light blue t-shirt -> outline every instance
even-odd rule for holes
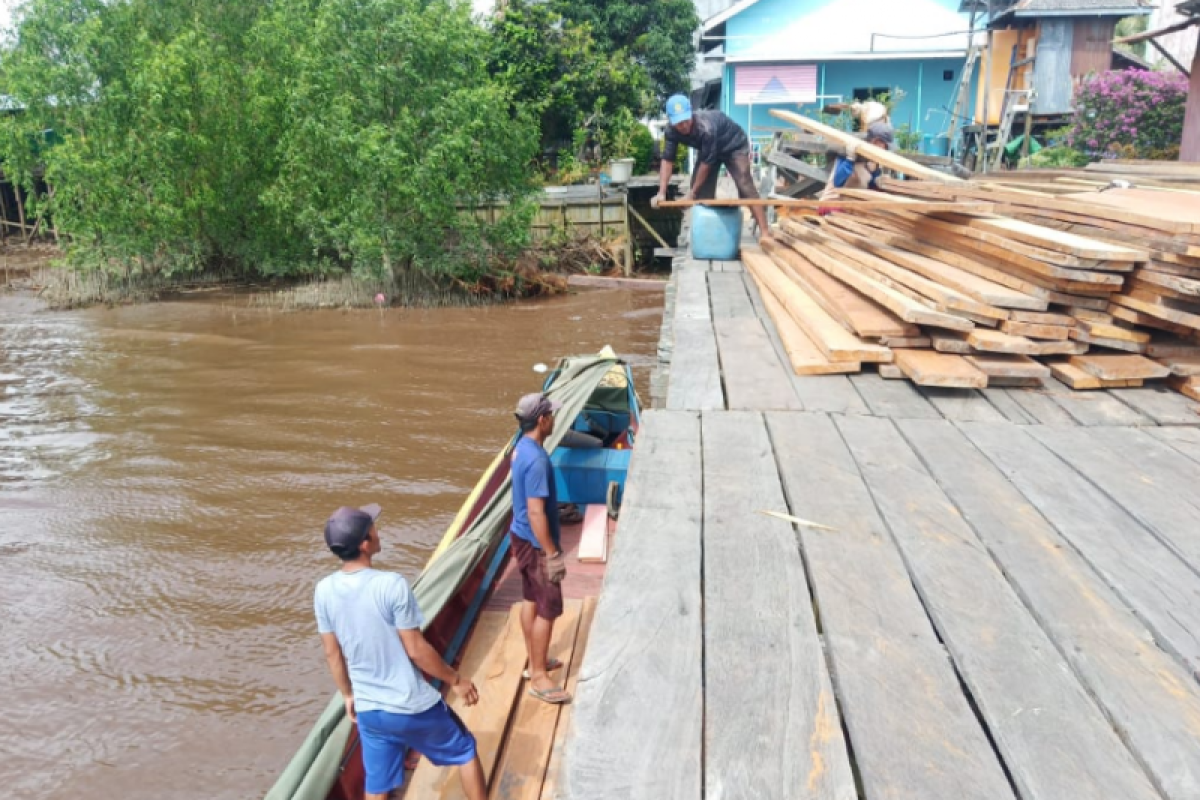
[[[416,714],[427,710],[442,699],[409,658],[398,635],[398,630],[420,629],[423,617],[411,589],[401,575],[371,568],[349,573],[338,571],[324,578],[315,586],[314,605],[319,633],[335,633],[346,663],[354,694],[356,712],[380,710],[400,714]]]

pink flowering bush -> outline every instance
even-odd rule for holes
[[[1073,125],[1067,141],[1070,146],[1096,157],[1111,156],[1142,158],[1176,158],[1182,135],[1188,80],[1179,73],[1123,70],[1097,73],[1085,78],[1075,91]]]

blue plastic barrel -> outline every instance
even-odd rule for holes
[[[692,258],[699,260],[737,260],[739,253],[743,219],[742,209],[734,207],[710,207],[698,205],[692,208],[691,231]]]

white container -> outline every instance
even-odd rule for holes
[[[628,182],[632,176],[634,162],[632,158],[621,159],[610,161],[610,176],[612,184],[623,184]]]

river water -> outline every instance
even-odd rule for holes
[[[268,788],[333,692],[310,613],[312,584],[335,566],[320,540],[323,520],[338,505],[377,501],[384,505],[382,565],[415,576],[483,468],[513,429],[511,410],[518,396],[541,385],[531,365],[610,344],[634,365],[636,382],[645,399],[661,317],[661,293],[603,290],[511,306],[471,309],[280,313],[250,308],[236,297],[62,313],[44,311],[32,299],[0,298],[0,714],[0,795],[27,800],[79,796],[91,799],[255,798]]]

